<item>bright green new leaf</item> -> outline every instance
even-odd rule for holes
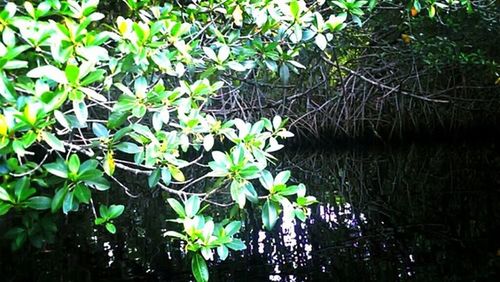
[[[107,222],[105,226],[109,233],[110,232],[111,234],[115,234],[116,232],[116,226],[112,223]]]
[[[122,205],[110,205],[107,212],[107,216],[109,219],[113,219],[118,217],[122,214],[124,210],[124,206]]]
[[[68,162],[68,168],[71,173],[77,174],[79,170],[80,166],[80,160],[77,154],[72,154],[69,159]]]
[[[71,84],[75,84],[78,82],[79,74],[80,70],[78,66],[74,65],[68,64],[65,69],[65,74],[67,81]]]

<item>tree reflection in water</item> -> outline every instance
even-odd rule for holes
[[[384,281],[407,280],[431,281],[494,280],[500,268],[498,235],[500,231],[500,155],[494,146],[443,146],[432,147],[412,146],[389,150],[358,149],[345,151],[319,152],[291,152],[284,154],[280,169],[291,169],[297,181],[306,183],[309,191],[322,202],[311,209],[311,216],[306,223],[279,220],[280,227],[271,232],[263,232],[259,215],[249,212],[245,216],[244,231],[241,235],[248,247],[246,251],[233,253],[225,263],[217,260],[210,262],[211,281]],[[91,212],[71,215],[65,223],[61,221],[57,242],[43,251],[30,250],[6,256],[9,252],[5,246],[1,251],[0,268],[6,280],[41,280],[86,281],[107,280],[188,281],[190,277],[190,266],[181,244],[162,237],[163,233],[174,226],[164,220],[172,217],[161,197],[136,199],[122,199],[130,206],[129,211],[116,225],[120,226],[117,236],[102,233],[91,225]],[[131,176],[123,176],[131,185],[147,191],[146,184]],[[8,226],[9,222],[0,222],[0,229]]]

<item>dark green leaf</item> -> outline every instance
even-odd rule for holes
[[[191,265],[192,269],[192,272],[197,282],[207,282],[209,279],[209,274],[207,265],[204,259],[200,254],[197,253],[193,256]]]
[[[97,190],[102,191],[108,190],[110,188],[110,184],[109,183],[104,177],[100,176],[101,177],[98,177],[83,181],[88,185],[89,185],[93,187]]]
[[[52,199],[48,197],[42,196],[34,196],[36,197],[32,197],[27,200],[27,206],[33,209],[38,210],[46,210],[51,208]]]
[[[63,212],[64,214],[68,214],[69,212],[74,210],[76,208],[74,204],[74,196],[73,192],[67,192],[66,195],[64,199],[62,209],[63,207]]]
[[[28,177],[24,176],[16,181],[15,188],[15,193],[17,202],[21,202],[28,198],[28,197],[32,195],[37,191],[34,189],[30,189],[30,180]]]
[[[78,200],[81,203],[89,204],[91,197],[91,191],[87,186],[82,183],[78,183],[80,184],[77,184],[74,190],[74,195]]]
[[[66,186],[56,191],[58,192],[55,193],[55,194],[51,204],[51,209],[52,213],[54,213],[62,207],[63,203],[64,200],[68,191],[68,187]]]
[[[154,188],[158,183],[160,179],[160,169],[154,169],[150,175],[149,174],[148,180],[148,184],[150,188]]]
[[[267,199],[262,209],[262,219],[264,226],[267,230],[272,230],[278,219],[278,213],[277,208],[276,208],[274,203]]]
[[[2,216],[8,213],[12,206],[12,205],[5,203],[0,202],[0,216]],[[1,187],[0,189],[2,189]]]

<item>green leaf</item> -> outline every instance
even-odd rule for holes
[[[74,210],[76,208],[74,204],[74,194],[72,191],[67,193],[64,199],[62,209],[63,207],[63,212],[64,214],[68,214],[69,212]]]
[[[100,225],[106,222],[106,219],[101,217],[99,217],[94,220],[95,225]]]
[[[68,168],[65,163],[61,160],[56,161],[56,162],[43,165],[43,166],[48,172],[61,178],[68,178]]]
[[[249,182],[244,185],[244,192],[247,199],[253,203],[258,203],[258,195],[252,183],[250,182]]]
[[[77,100],[73,101],[73,109],[78,121],[82,124],[85,124],[88,118],[88,111],[87,106],[84,101],[75,101]]]
[[[224,45],[222,46],[221,46],[218,52],[217,58],[219,62],[223,62],[229,57],[230,53],[230,48],[228,46]]]
[[[260,174],[259,173],[261,169],[258,167],[254,165],[249,165],[240,171],[240,176],[248,180],[253,179],[259,178]]]
[[[0,216],[2,216],[8,213],[9,211],[12,207],[12,205],[0,202]],[[0,189],[4,189],[2,188],[0,188]]]
[[[168,231],[163,234],[166,236],[168,236],[178,238],[182,240],[186,240],[186,241],[188,240],[187,236],[184,235],[178,232],[174,231]]]
[[[315,38],[315,44],[322,50],[324,50],[327,46],[327,42],[326,37],[322,34],[318,34]]]
[[[284,196],[288,196],[296,194],[299,190],[299,186],[295,185],[291,185],[293,186],[289,186],[284,189],[280,191],[279,190],[279,194]]]
[[[68,82],[66,78],[66,74],[62,71],[56,67],[51,65],[44,65],[46,66],[41,66],[33,69],[29,71],[26,75],[29,77],[33,78],[37,78],[46,77],[61,84],[67,84]]]
[[[130,142],[123,142],[118,144],[114,147],[118,150],[122,152],[130,154],[134,154],[138,153],[142,151],[142,148],[135,144]]]
[[[210,221],[206,222],[202,229],[202,237],[205,244],[208,244],[209,241],[212,234],[213,234],[214,227],[214,223],[211,219]]]
[[[101,81],[103,79],[105,72],[105,71],[100,69],[92,72],[83,79],[80,84],[83,86],[86,86],[92,83],[97,81]]]
[[[239,239],[233,239],[232,241],[224,245],[226,246],[230,249],[237,251],[240,251],[246,249],[246,244],[245,246],[244,242]]]
[[[94,134],[98,137],[102,138],[106,138],[109,137],[109,132],[107,128],[103,125],[99,123],[93,123],[92,126],[92,130]]]
[[[8,202],[14,202],[14,200],[10,195],[4,188],[0,186],[0,200]]]
[[[118,217],[122,214],[124,210],[124,206],[122,205],[110,205],[108,209],[108,214],[107,214],[109,219],[113,219]]]
[[[76,84],[77,81],[78,83],[79,73],[80,71],[78,66],[74,65],[68,64],[65,69],[65,74],[67,81],[71,84]]]
[[[42,139],[53,149],[64,153],[65,152],[65,148],[63,142],[57,138],[54,134],[44,131],[42,133]]]
[[[290,3],[290,11],[295,20],[299,19],[300,13],[300,8],[299,4],[297,0],[292,0]]]
[[[197,282],[207,282],[209,279],[209,274],[207,265],[204,259],[200,254],[196,253],[193,257],[191,262],[192,272]]]
[[[278,219],[278,212],[276,207],[274,203],[267,199],[262,209],[262,219],[264,226],[268,231],[272,230]]]
[[[148,177],[148,184],[150,188],[154,188],[158,183],[160,179],[160,169],[156,169],[152,171],[152,172]]]
[[[77,178],[79,179],[77,180],[83,180],[83,181],[99,179],[103,174],[103,172],[97,169],[93,168],[88,168],[84,170],[82,169],[83,165],[82,165]]]
[[[82,183],[78,183],[80,184],[77,184],[74,191],[74,195],[78,200],[81,203],[89,204],[91,197],[91,191],[87,186]]]
[[[265,170],[261,172],[261,175],[259,179],[260,182],[265,189],[271,191],[273,186],[273,178],[270,172],[266,170]]]
[[[170,185],[172,177],[172,176],[168,168],[161,168],[161,178],[164,184],[166,185]]]
[[[200,208],[200,200],[198,196],[196,195],[192,195],[185,203],[185,210],[187,217],[191,217],[195,216],[198,212]]]
[[[241,226],[241,222],[239,221],[234,221],[228,224],[228,225],[224,227],[225,232],[227,236],[232,236],[238,232],[240,230]]]
[[[295,217],[302,221],[303,222],[305,222],[306,218],[306,216],[303,210],[301,209],[295,209],[294,211]]]
[[[109,219],[108,212],[108,207],[105,205],[100,205],[99,210],[100,215],[107,220]]]
[[[114,224],[112,223],[107,222],[105,226],[109,233],[110,232],[111,234],[115,234],[116,232],[116,228]]]
[[[180,218],[185,218],[186,216],[186,212],[185,212],[183,207],[182,204],[175,199],[171,198],[170,198],[168,199],[167,200],[168,204],[172,207],[173,210],[177,213]]]
[[[219,256],[219,258],[223,261],[228,257],[229,251],[227,247],[223,245],[222,245],[218,247],[217,248],[217,252]]]
[[[26,203],[27,203],[27,206],[33,209],[38,210],[46,210],[51,208],[52,199],[48,197],[44,196],[36,196],[28,199]]]
[[[110,188],[110,184],[109,183],[104,177],[100,176],[101,177],[97,177],[87,180],[84,181],[86,184],[92,186],[96,189],[100,191],[104,191],[109,189]]]
[[[211,60],[216,61],[217,61],[217,56],[213,50],[214,49],[212,49],[208,47],[203,47],[203,50],[204,52]]]
[[[287,64],[283,63],[280,68],[279,72],[281,80],[282,80],[283,84],[288,84],[288,83],[290,76],[290,72],[288,67]]]
[[[246,201],[246,197],[245,192],[243,185],[236,180],[233,180],[230,187],[230,191],[232,199],[237,203],[241,210],[242,209],[243,209],[245,205]]]
[[[58,192],[55,193],[55,194],[51,204],[51,209],[52,213],[54,213],[62,207],[63,203],[64,200],[68,191],[68,187],[66,186],[56,191]]]
[[[289,179],[291,175],[290,171],[286,170],[288,171],[283,171],[279,173],[278,174],[275,178],[274,181],[274,185],[283,184],[285,184]]]
[[[80,160],[77,154],[72,154],[69,159],[68,162],[68,167],[69,171],[75,174],[77,174],[79,170],[80,166]]]
[[[17,202],[21,202],[28,198],[30,196],[37,192],[36,191],[35,189],[29,187],[30,185],[30,179],[25,176],[17,180],[15,186],[15,193],[17,201]]]
[[[239,72],[243,72],[247,70],[245,66],[240,63],[236,61],[229,61],[227,64],[229,68],[235,71]]]
[[[181,170],[175,166],[173,166],[169,165],[169,169],[171,174],[174,179],[178,181],[183,182],[185,181],[185,177]]]

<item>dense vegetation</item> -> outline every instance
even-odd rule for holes
[[[151,189],[162,189],[168,196],[166,201],[178,216],[179,229],[164,234],[185,241],[185,250],[190,253],[193,274],[197,281],[208,281],[209,274],[206,262],[216,253],[223,261],[230,252],[245,249],[245,243],[236,237],[241,227],[237,212],[250,206],[261,210],[263,226],[270,231],[281,216],[304,221],[315,198],[307,195],[305,184],[289,184],[291,177],[289,170],[271,174],[275,152],[283,147],[282,140],[294,136],[285,126],[290,116],[295,126],[317,120],[356,135],[358,119],[368,120],[375,131],[383,120],[378,103],[392,103],[392,99],[407,98],[421,102],[425,110],[429,105],[449,103],[448,91],[460,89],[494,89],[497,68],[494,49],[489,45],[471,51],[467,42],[462,46],[439,35],[442,27],[466,31],[474,28],[460,25],[465,19],[483,25],[485,34],[496,32],[496,4],[482,1],[438,2],[431,0],[409,2],[364,0],[314,1],[186,1],[167,3],[163,1],[74,1],[44,0],[2,4],[0,14],[0,101],[2,105],[0,115],[0,215],[11,218],[19,225],[6,232],[14,250],[28,242],[37,248],[51,243],[57,228],[51,215],[61,213],[69,216],[80,209],[92,209],[96,223],[112,233],[119,232],[113,221],[127,209],[105,196],[111,185],[131,197],[137,196],[114,175],[117,168],[143,176]],[[446,82],[442,78],[471,60],[482,70],[466,80],[466,85]],[[325,109],[328,115],[345,117],[333,121],[320,116]],[[490,80],[490,85],[475,84]]]

